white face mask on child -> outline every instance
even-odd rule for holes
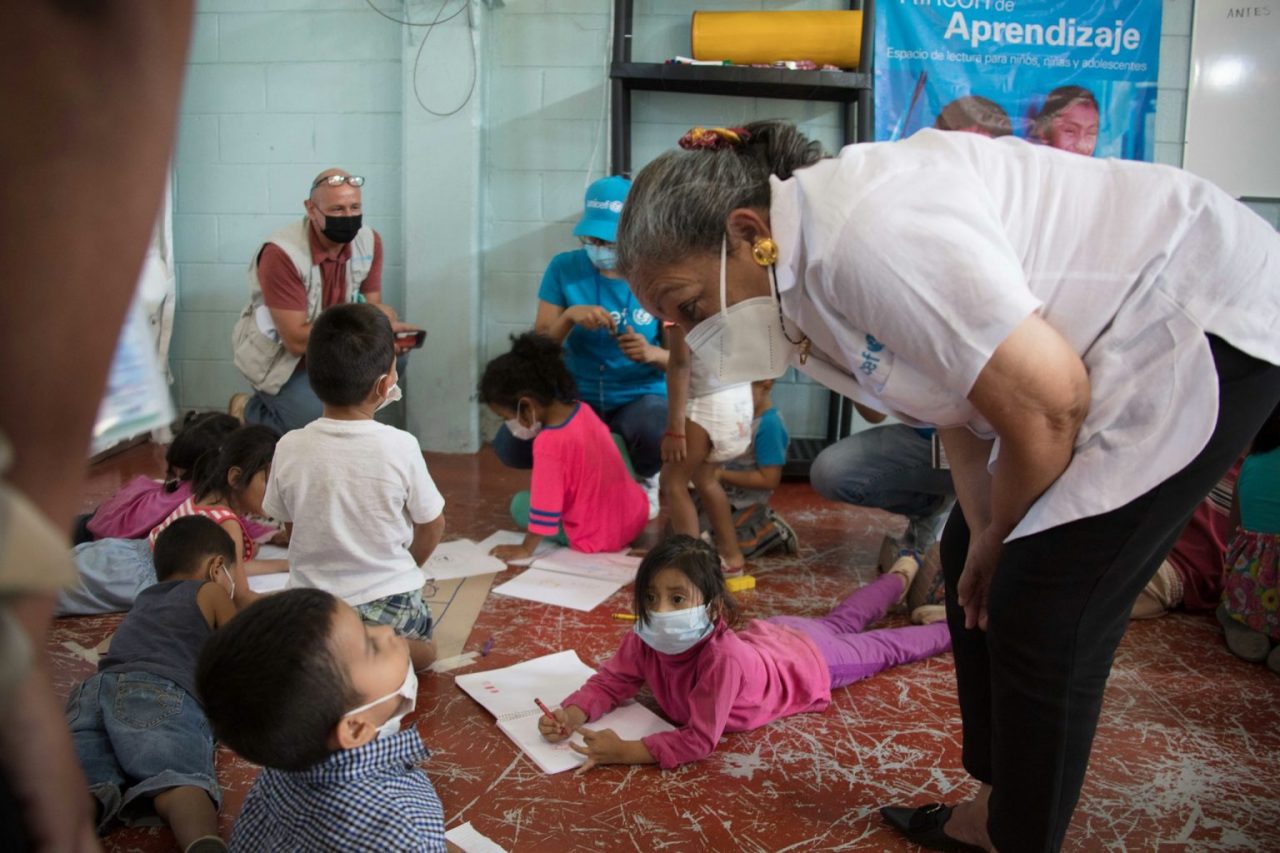
[[[643,642],[655,651],[665,654],[679,654],[691,648],[711,633],[714,628],[707,606],[696,606],[685,609],[665,612],[649,612],[644,620],[638,621],[633,629]]]
[[[532,441],[542,429],[542,424],[535,420],[533,424],[529,426],[524,425],[519,419],[519,402],[517,405],[517,417],[504,421],[507,427],[512,436],[521,441]]]
[[[402,399],[403,395],[398,383],[392,385],[383,401],[378,405],[375,411],[381,410],[387,406]]]
[[[407,673],[404,681],[397,690],[349,711],[344,714],[344,718],[367,710],[393,697],[398,696],[402,699],[401,706],[402,710],[394,714],[378,727],[377,738],[389,737],[393,736],[399,732],[403,718],[415,709],[418,689],[418,681],[411,659],[407,667]]]
[[[234,601],[235,585],[235,580],[228,567],[224,564],[220,566],[222,573],[226,576],[230,583],[230,587],[227,591],[230,598]],[[211,572],[210,580],[222,587],[223,586]]]

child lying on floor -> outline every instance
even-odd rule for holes
[[[55,612],[57,616],[97,614],[128,610],[140,592],[157,582],[151,549],[160,533],[178,518],[197,514],[214,520],[233,538],[237,551],[235,574],[237,604],[245,606],[257,597],[248,584],[247,575],[285,571],[287,567],[284,560],[255,560],[256,545],[248,530],[245,515],[264,515],[262,501],[278,436],[266,426],[244,426],[223,440],[220,448],[206,451],[194,465],[192,495],[175,509],[143,539],[101,539],[74,547],[73,554],[78,574],[76,585],[59,591]]]
[[[945,623],[862,632],[905,594],[916,568],[914,561],[900,561],[891,572],[856,591],[823,618],[778,616],[752,622],[736,632],[737,609],[725,586],[718,553],[702,540],[677,535],[656,546],[642,561],[635,582],[636,629],[624,637],[621,647],[582,688],[566,698],[552,719],[541,717],[538,730],[552,743],[578,732],[586,746],[569,745],[587,758],[582,771],[599,764],[660,764],[664,770],[711,755],[724,732],[748,731],[794,713],[824,710],[833,690],[892,667],[929,657],[949,649],[951,640]],[[664,714],[681,728],[626,742],[609,729],[593,731],[582,726],[632,697],[647,684]]]
[[[142,591],[111,640],[110,650],[99,662],[98,673],[76,687],[67,700],[66,713],[74,747],[96,804],[99,833],[104,833],[117,822],[129,823],[157,813],[170,826],[181,848],[189,853],[211,853],[228,849],[217,835],[217,811],[221,794],[215,778],[213,735],[195,691],[196,659],[205,640],[234,616],[236,548],[230,536],[212,520],[196,515],[177,519],[158,536],[154,556],[156,583]]]

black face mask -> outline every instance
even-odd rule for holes
[[[354,240],[362,226],[362,215],[351,216],[335,216],[325,215],[325,227],[321,230],[326,238],[336,243],[345,244]]]

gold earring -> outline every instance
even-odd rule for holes
[[[756,239],[752,246],[752,255],[754,262],[763,267],[773,266],[777,262],[778,256],[778,249],[777,244],[770,238],[764,237]]]

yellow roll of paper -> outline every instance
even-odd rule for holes
[[[696,12],[692,15],[691,44],[693,58],[700,60],[728,60],[736,64],[769,63],[790,60],[805,60],[852,69],[859,65],[862,29],[862,12],[856,11]]]

